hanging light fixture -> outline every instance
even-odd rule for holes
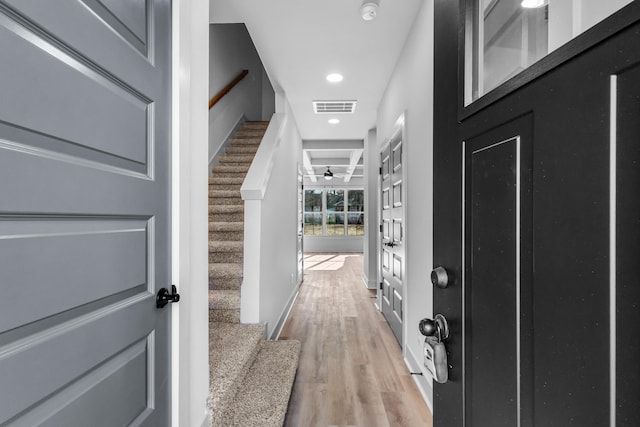
[[[524,8],[537,8],[541,7],[545,5],[545,0],[523,0],[520,5]]]
[[[333,177],[333,172],[330,171],[330,167],[328,165],[326,173],[325,171],[324,174],[324,178],[327,180],[331,180]]]
[[[376,18],[380,0],[364,0],[360,8],[361,18],[366,21],[370,21]]]

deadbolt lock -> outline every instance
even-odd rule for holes
[[[431,281],[433,285],[443,289],[447,287],[449,283],[449,277],[447,272],[444,267],[439,266],[432,270],[431,275]]]

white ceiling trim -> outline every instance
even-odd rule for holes
[[[309,155],[307,151],[303,150],[303,165],[311,181],[315,183],[317,180]]]
[[[344,178],[344,182],[347,183],[350,181],[357,166],[362,156],[363,152],[363,150],[353,150],[351,153],[349,166],[348,166],[346,175]]]

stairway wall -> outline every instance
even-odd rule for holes
[[[273,164],[269,174],[267,170],[263,171],[269,176],[263,198],[245,200],[245,271],[242,291],[241,322],[246,323],[266,323],[268,336],[275,338],[298,291],[296,276],[297,268],[297,169],[302,153],[302,140],[298,132],[293,116],[289,114],[281,133],[279,143],[270,148],[264,139],[260,149],[271,150]],[[255,184],[251,182],[249,174],[243,186],[243,191],[261,186],[263,176],[257,177]],[[259,270],[248,270],[248,265],[260,265]],[[253,167],[260,158],[257,154]],[[261,165],[268,169],[267,165]]]
[[[248,75],[209,111],[209,166],[213,166],[213,160],[224,151],[223,145],[245,120],[252,121],[269,121],[275,110],[275,96],[274,91],[251,39],[244,24],[211,24],[209,30],[210,51],[209,60],[209,98],[215,94],[232,80],[244,69],[250,71]]]

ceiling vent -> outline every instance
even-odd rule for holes
[[[351,114],[355,112],[357,101],[313,101],[314,111],[317,114],[335,114],[339,113],[346,114]]]

